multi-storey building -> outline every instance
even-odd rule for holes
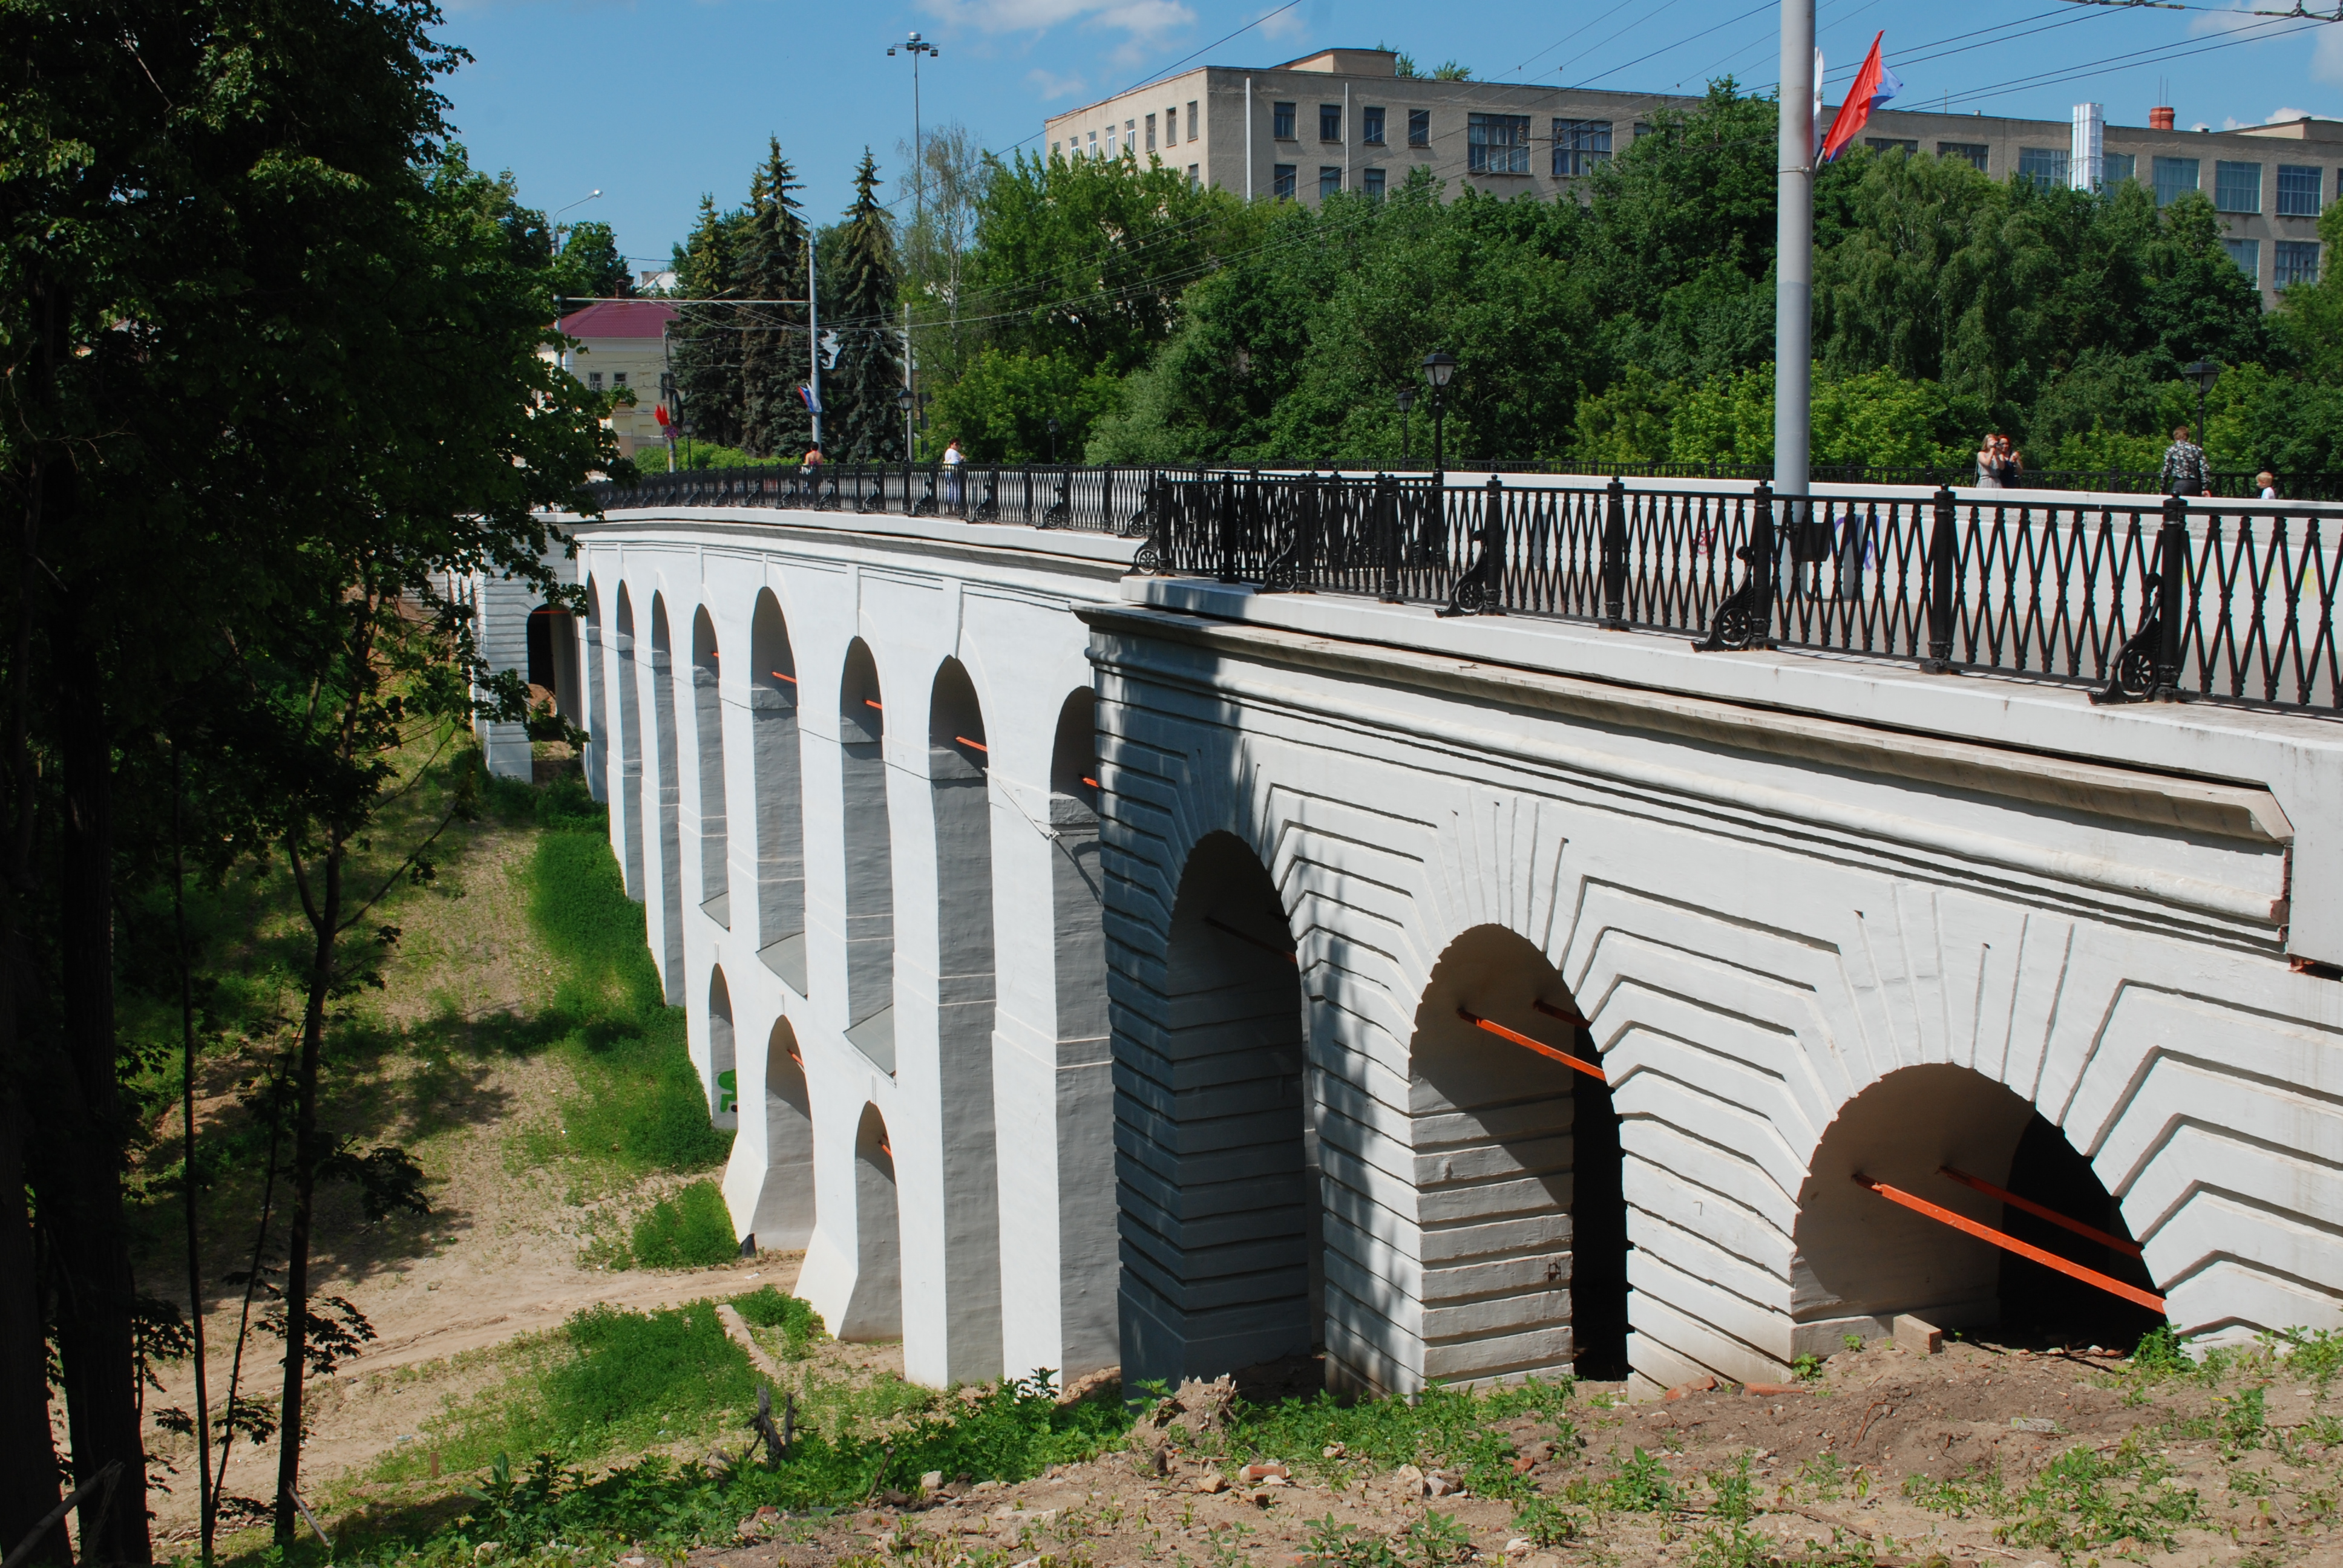
[[[1451,192],[1468,187],[1501,196],[1569,190],[1648,128],[1655,110],[1697,106],[1692,96],[1398,76],[1393,51],[1332,48],[1271,68],[1201,67],[1046,120],[1051,156],[1151,157],[1231,192],[1314,203],[1342,190],[1381,195],[1424,167]],[[2097,105],[2080,105],[2070,123],[1909,110],[1875,113],[1864,138],[1875,150],[1968,159],[1987,175],[2086,189],[2137,179],[2167,204],[2187,190],[2203,190],[2222,215],[2229,253],[2266,293],[2319,274],[2317,217],[2324,204],[2343,196],[2343,122],[2310,118],[2226,131],[2177,129],[2170,108],[2152,108],[2147,127],[2107,125]]]
[[[561,365],[593,392],[634,392],[636,400],[630,406],[621,399],[604,421],[618,434],[623,457],[659,447],[664,438],[653,410],[660,397],[661,377],[668,367],[665,336],[679,312],[674,305],[655,299],[602,300],[561,317],[558,329],[575,342],[558,354]]]

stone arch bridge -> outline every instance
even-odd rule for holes
[[[476,585],[491,650],[516,660],[530,611],[552,696],[593,737],[585,765],[718,1121],[739,1129],[723,1186],[739,1232],[761,1249],[806,1249],[800,1292],[847,1337],[902,1337],[909,1376],[938,1384],[1042,1368],[1172,1378],[1322,1349],[1331,1382],[1374,1389],[1576,1368],[1666,1387],[1704,1371],[1747,1382],[1908,1312],[1948,1327],[1993,1322],[2062,1282],[1849,1178],[1886,1184],[1988,1227],[2036,1235],[1990,1190],[2028,1188],[2132,1247],[2042,1243],[2163,1297],[2172,1322],[2196,1333],[2336,1325],[2343,1284],[2343,727],[2301,706],[2094,702],[2077,682],[1801,645],[1706,653],[1652,617],[1438,614],[1443,588],[1265,593],[1223,536],[1184,561],[1175,538],[880,509],[643,496],[568,528],[585,612],[575,618]],[[495,765],[524,766],[527,740],[495,733]],[[1510,549],[1483,521],[1453,544]]]

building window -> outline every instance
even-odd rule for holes
[[[1151,114],[1145,116],[1145,147],[1151,153],[1156,150],[1156,116]]]
[[[1177,146],[1179,139],[1178,122],[1178,110],[1175,106],[1165,110],[1165,135],[1166,146]]]
[[[2157,156],[2152,163],[2157,205],[2161,207],[2168,205],[2183,194],[2198,188],[2199,161],[2193,158]]]
[[[588,376],[588,383],[589,390],[598,394],[603,388],[603,377],[601,372],[589,372]]]
[[[1274,103],[1272,106],[1272,136],[1274,139],[1286,140],[1295,139],[1296,105],[1290,103]]]
[[[1088,151],[1094,159],[1099,154],[1099,140],[1097,132],[1093,130],[1089,133],[1089,143]]]
[[[1529,116],[1490,114],[1468,115],[1468,172],[1479,174],[1529,174]]]
[[[1105,128],[1104,156],[1111,160],[1115,156],[1117,146],[1117,134],[1114,126],[1111,125]]]
[[[1123,146],[1125,151],[1135,155],[1138,149],[1137,131],[1136,121],[1127,120],[1123,126]]]
[[[1050,145],[1050,156],[1053,160],[1059,157],[1061,149],[1061,144],[1053,140]]]
[[[2277,213],[2281,216],[2316,216],[2320,209],[2320,175],[2318,167],[2280,165],[2277,176]]]
[[[2273,287],[2282,289],[2295,284],[2313,285],[2318,281],[2320,247],[2319,242],[2279,240],[2275,243]]]
[[[611,379],[614,388],[624,388],[628,384],[628,373],[623,371],[612,372]]]
[[[1919,149],[1917,139],[1905,139],[1884,137],[1865,137],[1865,146],[1876,154],[1884,155],[1893,152],[1900,152],[1909,155],[1916,155]]]
[[[2216,208],[2222,213],[2258,214],[2261,211],[2262,166],[2258,163],[2216,161]]]
[[[2222,243],[2230,259],[2258,286],[2258,240],[2251,238],[2224,238]]]
[[[1200,134],[1200,122],[1198,116],[1198,103],[1192,100],[1187,105],[1188,141],[1192,142],[1197,139]]]
[[[1957,159],[1967,162],[1979,172],[1988,172],[1988,146],[1985,145],[1939,141],[1936,145],[1936,155],[1941,159]]]
[[[2107,153],[2102,156],[2100,189],[2107,189],[2119,183],[2135,180],[2137,173],[2137,155]]]
[[[1342,138],[1342,106],[1322,104],[1319,112],[1319,140],[1330,142],[1340,142]]]
[[[1608,161],[1612,151],[1612,125],[1605,120],[1554,119],[1553,174],[1554,177],[1577,177],[1592,174],[1597,166]]]
[[[1638,140],[1652,134],[1654,128],[1648,122],[1635,121],[1633,126],[1633,138]]]
[[[1272,166],[1272,196],[1281,199],[1293,199],[1295,193],[1296,166],[1278,164]]]
[[[1367,145],[1380,146],[1385,144],[1386,110],[1381,106],[1367,106],[1363,109],[1362,139]]]
[[[1428,110],[1410,110],[1409,114],[1408,131],[1408,145],[1412,146],[1428,146],[1430,140],[1429,123],[1430,116]],[[2339,181],[2338,188],[2343,188],[2343,181]]]
[[[1189,184],[1192,190],[1195,189],[1199,184],[1199,166],[1192,164],[1188,166],[1187,172]]]
[[[1342,168],[1338,166],[1321,166],[1319,176],[1319,196],[1322,202],[1342,190]]]
[[[1383,168],[1370,168],[1363,171],[1363,192],[1371,199],[1381,199],[1385,194],[1386,187],[1385,172]],[[2313,253],[2313,269],[2315,272],[2317,246],[2309,246]]]
[[[2064,188],[2068,182],[2069,155],[2066,148],[2020,147],[2018,162],[2018,178],[2043,190]]]

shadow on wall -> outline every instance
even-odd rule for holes
[[[679,810],[680,792],[677,704],[668,612],[663,595],[655,595],[653,603],[651,666],[656,764],[656,807],[659,840],[661,973],[669,1005],[682,1005],[685,962],[682,924],[683,906]]]
[[[719,925],[729,929],[729,841],[723,726],[719,680],[719,653],[711,618],[704,606],[694,613],[691,680],[699,825],[699,882],[701,910]]]
[[[866,1105],[856,1134],[855,1177],[857,1274],[848,1307],[836,1332],[841,1341],[872,1341],[900,1338],[902,1331],[902,1308],[900,1218],[893,1154],[885,1123],[876,1106]]]
[[[711,968],[708,1001],[710,1054],[709,1087],[712,1126],[729,1131],[739,1127],[737,1050],[734,1020],[728,985],[720,966]]]
[[[1606,1081],[1465,1020],[1460,1009],[1591,1064],[1601,1060],[1569,989],[1536,945],[1502,926],[1480,926],[1460,935],[1435,963],[1416,1017],[1409,1086],[1421,1250],[1423,1378],[1445,1381],[1560,1372],[1608,1380],[1627,1376],[1627,1239],[1617,1116]],[[1375,1347],[1363,1342],[1356,1352],[1379,1387],[1403,1386],[1374,1362]]]
[[[617,608],[617,677],[620,737],[619,778],[621,837],[620,850],[627,895],[637,903],[646,902],[643,821],[646,809],[639,676],[633,609],[628,586],[620,583]]]
[[[2128,1348],[2161,1315],[2011,1256],[1988,1242],[1893,1202],[1851,1179],[1858,1173],[2144,1290],[2154,1289],[2117,1207],[2084,1157],[2025,1100],[1982,1073],[1949,1064],[1929,1064],[1892,1072],[1844,1105],[1817,1146],[1801,1196],[1793,1268],[1794,1353],[1829,1353],[1850,1332],[1870,1337],[1889,1332],[1895,1315],[1910,1312],[1943,1329],[1988,1326]],[[2110,1232],[2123,1246],[2110,1248],[2033,1217],[1943,1173],[1946,1167]]]
[[[777,1019],[769,1034],[766,1060],[764,1108],[766,1166],[751,1223],[760,1251],[788,1251],[805,1248],[812,1236],[816,1215],[810,1101],[801,1052],[788,1018]]]
[[[759,591],[753,610],[749,693],[757,857],[758,959],[801,996],[808,995],[802,814],[802,768],[798,724],[799,682],[787,628],[775,595],[769,588]]]
[[[891,837],[884,752],[884,709],[874,658],[867,644],[858,637],[849,648],[842,673],[840,701],[840,760],[844,820],[848,1040],[890,1075],[895,1068],[893,999],[894,914],[892,900]]]

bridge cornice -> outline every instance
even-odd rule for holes
[[[550,520],[579,541],[619,545],[689,543],[698,546],[817,548],[844,552],[887,548],[919,555],[942,565],[1045,571],[1104,589],[1129,573],[1140,541],[1098,533],[1039,529],[1014,524],[970,524],[949,518],[772,509],[709,508],[611,512],[599,520],[560,516]]]

